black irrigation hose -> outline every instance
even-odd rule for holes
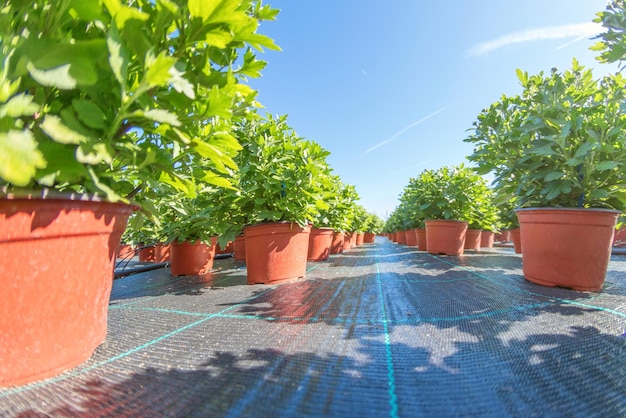
[[[114,272],[114,280],[123,277],[135,274],[162,268],[169,267],[169,262],[156,263],[152,263],[145,265],[129,268],[125,268],[131,260],[128,260],[122,270]],[[226,253],[224,254],[219,254],[215,255],[214,259],[224,259],[233,257],[233,253]]]

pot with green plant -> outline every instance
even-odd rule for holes
[[[427,247],[427,252],[435,254],[462,255],[464,251],[465,236],[469,222],[476,216],[477,204],[476,198],[485,187],[485,180],[470,169],[462,165],[451,167],[443,167],[437,170],[424,170],[416,180],[416,185],[421,191],[419,205],[419,210],[425,219]]]
[[[245,215],[246,224],[243,228],[246,244],[246,261],[248,284],[273,284],[305,277],[310,225],[317,217],[319,208],[326,208],[318,179],[328,173],[326,158],[329,153],[313,141],[307,141],[297,135],[286,123],[286,116],[274,117],[270,115],[238,125],[236,132],[244,146],[236,160],[240,168],[237,187],[239,191],[235,201]]]
[[[148,183],[169,182],[184,191],[190,184],[176,174],[188,154],[211,160],[216,170],[204,180],[221,183],[221,168],[233,163],[224,150],[240,146],[228,133],[230,121],[254,103],[255,91],[239,81],[258,74],[263,65],[246,46],[276,48],[270,39],[256,33],[259,20],[276,16],[276,11],[251,1],[229,2],[176,1],[135,3],[59,0],[52,5],[43,0],[6,3],[0,16],[0,182],[0,252],[3,258],[3,302],[0,306],[0,330],[4,343],[0,345],[0,386],[18,385],[54,375],[85,361],[106,336],[106,318],[115,253],[130,213],[134,210],[131,199],[143,205],[142,192]],[[40,269],[27,269],[34,250]],[[24,243],[30,242],[27,254]],[[76,254],[83,256],[77,264]]]
[[[540,74],[533,76],[519,70],[517,74],[523,89],[519,96],[505,97],[481,113],[474,125],[474,134],[465,140],[476,145],[471,159],[477,163],[482,173],[493,172],[498,189],[516,198],[520,208],[516,209],[523,246],[522,259],[524,275],[531,282],[549,286],[559,286],[594,292],[602,288],[608,264],[616,219],[626,205],[626,136],[626,116],[623,112],[626,82],[620,74],[595,79],[591,71],[573,60],[571,68],[561,73],[554,69],[548,75]]]

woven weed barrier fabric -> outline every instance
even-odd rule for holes
[[[613,256],[602,292],[588,293],[538,286],[523,279],[520,256],[505,248],[469,251],[462,257],[435,256],[379,238],[374,242],[331,257],[327,262],[309,263],[306,279],[276,286],[246,285],[245,267],[230,260],[216,260],[214,273],[200,277],[171,277],[167,268],[116,279],[110,303],[108,337],[86,363],[57,377],[24,386],[0,389],[0,416],[7,417],[171,417],[239,417],[326,416],[349,417],[538,416],[626,416],[626,256]]]

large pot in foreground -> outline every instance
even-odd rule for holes
[[[249,284],[274,284],[304,277],[306,272],[310,226],[300,227],[297,223],[285,222],[265,223],[248,226],[243,229],[246,242],[246,256],[247,280]]]
[[[453,220],[425,220],[426,230],[427,251],[432,254],[458,255],[462,255],[464,251],[465,236],[468,226],[468,222]]]
[[[520,227],[521,240],[523,244],[522,259],[523,272],[526,279],[534,283],[552,287],[559,286],[584,291],[596,291],[602,288],[609,262],[616,221],[620,212],[606,209],[541,208],[516,209]]]
[[[126,227],[128,217],[134,209],[130,205],[115,203],[62,199],[40,199],[2,198],[0,202],[0,264],[2,268],[0,279],[0,386],[20,385],[56,375],[86,361],[106,338],[108,305],[113,281],[113,270],[120,238]]]

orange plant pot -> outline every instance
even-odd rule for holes
[[[417,243],[418,249],[421,251],[427,251],[427,249],[426,230],[423,228],[419,228],[414,231],[416,231]]]
[[[236,262],[245,262],[246,260],[246,243],[244,235],[238,235],[240,236],[236,236],[234,244],[234,258]]]
[[[274,284],[305,277],[310,228],[310,226],[301,227],[294,223],[284,222],[264,223],[245,227],[244,232],[246,243],[246,256],[247,280],[249,284]]]
[[[160,243],[155,245],[155,256],[156,260],[154,260],[158,263],[169,262],[170,260],[171,243]]]
[[[406,245],[406,231],[402,230],[404,231],[396,231],[396,235],[397,243],[402,245]]]
[[[410,230],[405,230],[406,245],[414,247],[417,247],[417,236],[415,228]]]
[[[350,239],[350,246],[351,248],[355,248],[357,244],[357,235],[359,235],[355,232],[351,232]]]
[[[495,236],[495,233],[492,231],[482,230],[481,235],[481,241],[480,246],[483,248],[493,248]]]
[[[213,237],[210,245],[199,241],[194,243],[186,242],[172,241],[170,249],[170,270],[172,275],[177,276],[206,274],[212,269],[215,256],[217,238]]]
[[[225,248],[222,249],[220,245],[218,244],[216,248],[216,254],[221,254],[219,255],[226,254],[230,254],[234,253],[234,244],[232,241],[228,241],[225,247]]]
[[[495,234],[494,241],[499,242],[510,242],[511,240],[511,231],[509,230],[504,230],[500,232]]]
[[[333,233],[333,237],[331,245],[331,251],[330,249],[331,254],[337,254],[343,252],[344,248],[344,241],[345,233],[336,231]]]
[[[375,236],[377,236],[373,233],[365,233],[364,236],[364,243],[368,244],[376,242],[375,241]]]
[[[86,361],[105,339],[107,330],[107,314],[117,250],[129,216],[134,209],[130,205],[114,203],[58,199],[28,199],[9,198],[0,200],[0,264],[2,268],[0,279],[0,386],[20,385],[56,375]]]
[[[520,228],[514,228],[509,231],[510,236],[510,240],[512,241],[514,246],[514,250],[516,254],[521,254],[522,252],[522,243],[520,231]]]
[[[352,247],[351,243],[352,241],[352,237],[353,233],[349,232],[345,232],[344,234],[343,247],[343,251],[347,251],[351,249]]]
[[[432,254],[458,255],[462,255],[464,251],[465,236],[468,226],[468,222],[453,220],[425,220],[426,230],[427,251]]]
[[[307,257],[308,261],[318,262],[327,260],[329,258],[334,232],[332,228],[312,228],[309,235],[308,257]]]
[[[553,287],[558,286],[583,291],[597,291],[602,288],[608,266],[617,218],[620,212],[606,209],[542,208],[517,209],[516,211],[520,224],[521,237],[523,244],[522,265],[525,278],[533,283]]]
[[[362,246],[364,243],[364,233],[357,233],[356,236],[356,245],[358,246]]]
[[[118,248],[117,257],[120,258],[131,258],[133,257],[135,253],[134,249],[131,245],[125,244],[120,244]]]
[[[138,252],[138,257],[140,262],[156,262],[157,260],[157,251],[155,246],[153,245],[146,246],[142,244],[139,245],[140,250]]]
[[[464,249],[480,250],[481,244],[482,231],[478,229],[467,229],[465,237]]]

